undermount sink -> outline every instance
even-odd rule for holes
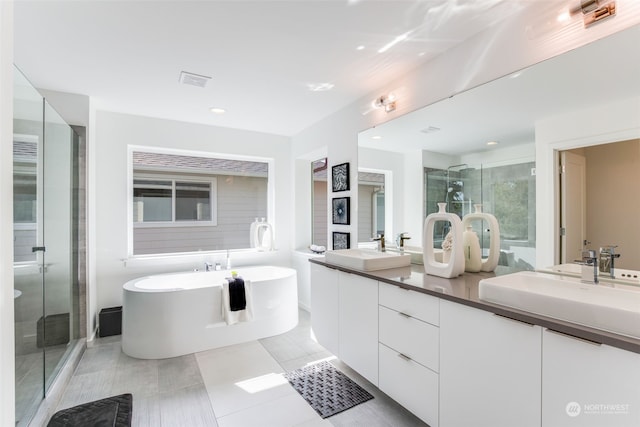
[[[327,263],[362,271],[370,271],[404,267],[409,266],[411,261],[411,256],[407,254],[392,253],[386,252],[382,252],[370,249],[364,249],[355,248],[351,249],[345,249],[329,251],[325,253],[325,259]]]
[[[484,279],[479,282],[479,296],[481,300],[591,327],[640,339],[640,289],[623,285],[604,285],[584,284],[578,278],[526,271],[507,275]]]

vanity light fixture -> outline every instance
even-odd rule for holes
[[[218,107],[211,107],[209,111],[215,114],[222,114],[226,113],[226,109]]]
[[[612,1],[605,4],[607,0],[580,0],[580,5],[572,8],[570,11],[571,14],[582,13],[584,16],[584,21],[585,29],[605,19],[616,15],[616,2]]]
[[[396,107],[396,97],[392,92],[387,95],[382,95],[373,101],[373,106],[376,108],[384,108],[384,111],[388,113],[395,111]]]

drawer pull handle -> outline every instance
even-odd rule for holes
[[[401,353],[398,353],[398,357],[399,357],[404,360],[407,361],[412,361],[412,359],[408,356],[405,355]]]
[[[566,333],[547,328],[546,327],[546,331],[547,331],[554,334],[562,336],[589,344],[596,346],[600,346],[603,344],[602,343],[584,338],[576,336]]]
[[[399,315],[404,317],[406,318],[408,318],[412,317],[410,315],[403,312],[398,312]]]
[[[516,319],[503,315],[495,313],[494,314],[493,312],[494,316],[502,318],[512,322],[514,322],[528,326],[532,327],[536,325],[533,324],[522,320]]]

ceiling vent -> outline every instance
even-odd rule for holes
[[[211,77],[196,74],[184,71],[183,70],[180,74],[179,82],[183,84],[204,88]]]
[[[429,134],[437,132],[441,130],[440,128],[433,126],[429,126],[426,128],[421,130],[422,133]]]

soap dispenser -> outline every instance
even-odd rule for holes
[[[425,219],[423,241],[424,246],[423,253],[423,257],[425,273],[436,276],[446,278],[453,278],[463,273],[465,269],[465,262],[462,245],[463,241],[463,228],[461,219],[454,213],[450,213],[446,212],[446,203],[438,203],[439,211],[431,214]],[[435,260],[434,251],[434,228],[437,221],[444,221],[450,223],[450,232],[452,237],[451,252],[448,262],[439,262]]]

